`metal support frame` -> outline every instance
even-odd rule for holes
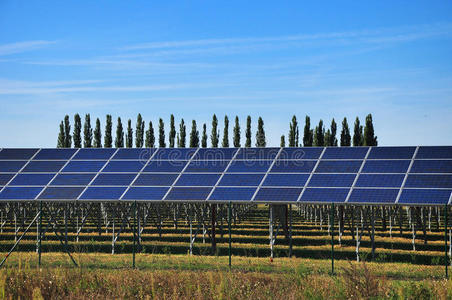
[[[231,270],[231,257],[232,253],[231,240],[231,222],[232,208],[231,201],[229,201],[228,206],[228,223],[229,241],[229,252],[228,250],[229,258],[229,267]]]
[[[332,202],[331,205],[331,274],[334,275],[334,202]]]
[[[445,222],[444,220],[445,230],[445,237],[444,235],[445,243],[445,257],[444,255],[445,261],[445,275],[447,279],[448,277],[448,264],[449,266],[448,258],[447,249],[448,251],[447,242],[447,238],[448,220],[448,210],[447,203],[444,207],[444,214]]]

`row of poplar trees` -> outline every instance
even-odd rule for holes
[[[121,118],[117,118],[115,140],[112,134],[113,124],[111,115],[107,115],[102,144],[102,133],[100,119],[96,118],[94,130],[92,127],[90,114],[85,114],[83,129],[81,116],[75,113],[72,133],[68,114],[60,124],[57,144],[57,148],[79,148],[83,147],[88,148],[92,147],[97,148],[103,147],[108,148],[114,147],[119,148],[125,147],[132,148],[134,143],[136,148],[147,147],[152,148],[156,146],[156,139],[152,121],[149,122],[147,129],[145,129],[145,122],[139,113],[133,130],[131,120],[127,120],[127,128],[124,130]],[[310,124],[310,117],[306,116],[302,143],[299,139],[299,126],[296,116],[293,116],[289,126],[288,141],[288,147],[311,146],[338,146],[337,133],[337,124],[333,118],[330,128],[325,129],[322,119],[313,130]],[[346,117],[343,119],[340,137],[340,146],[351,146],[353,140],[353,146],[377,146],[377,138],[374,133],[372,115],[368,114],[366,118],[364,127],[360,124],[359,117],[355,119],[353,139],[352,139]],[[187,146],[187,132],[184,118],[179,122],[179,132],[176,131],[175,118],[171,114],[168,142],[169,148],[178,147],[183,148]],[[207,147],[208,142],[207,127],[205,123],[203,124],[201,138],[194,119],[192,123],[188,147]],[[255,147],[266,147],[266,141],[263,118],[259,117],[255,141]],[[220,135],[217,117],[214,113],[212,120],[212,126],[210,135],[211,147],[219,147]],[[233,131],[233,147],[241,147],[241,129],[238,116],[236,116]],[[160,117],[158,127],[158,147],[166,147],[165,126],[164,121]],[[229,147],[229,118],[225,115],[221,147]],[[246,120],[245,141],[245,147],[252,147],[251,117],[249,115]],[[286,138],[282,134],[280,146],[286,147]],[[82,129],[83,131],[83,144],[82,141]]]

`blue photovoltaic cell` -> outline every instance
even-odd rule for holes
[[[41,149],[38,154],[34,157],[34,160],[66,160],[70,159],[77,150],[77,149],[72,148],[74,149],[67,148],[69,149],[63,148],[65,149]]]
[[[407,179],[405,183],[405,187],[431,188],[452,188],[452,175],[420,175],[410,174]]]
[[[81,186],[88,185],[94,177],[96,174],[93,173],[89,174],[69,174],[65,173],[67,174],[58,174],[55,178],[51,183],[50,185],[68,185]]]
[[[311,202],[309,203],[316,202],[343,202],[345,201],[349,191],[349,189],[337,188],[306,188],[300,200],[300,201],[305,202]]]
[[[451,192],[452,190],[443,190],[421,189],[404,189],[398,202],[398,203],[403,204],[443,204],[443,205],[447,204],[450,198]]]
[[[120,159],[124,159],[141,160],[145,162],[147,161],[156,150],[155,148],[120,148],[112,158],[113,160]]]
[[[236,200],[241,201],[250,201],[252,198],[256,190],[256,188],[241,187],[217,187],[212,194],[209,199],[209,200],[218,201],[232,201]]]
[[[372,147],[371,151],[369,154],[368,159],[411,159],[413,155],[416,148],[417,147]]]
[[[186,161],[157,161],[151,160],[148,165],[144,168],[143,172],[181,172],[186,164],[188,162]]]
[[[109,162],[108,162],[104,169],[103,168],[102,172],[138,172],[145,166],[146,162],[144,161],[111,161]]]
[[[355,185],[357,187],[401,187],[403,181],[405,176],[404,174],[360,174],[360,175]]]
[[[410,171],[410,173],[452,173],[452,160],[415,160]]]
[[[275,174],[270,173],[265,179],[264,183],[263,181],[263,186],[284,186],[303,187],[309,177],[309,174]]]
[[[84,189],[84,187],[47,187],[42,193],[39,198],[40,199],[45,199],[64,200],[69,200],[76,199]]]
[[[18,172],[27,162],[28,161],[0,161],[0,172]]]
[[[399,190],[400,189],[353,189],[353,190],[347,203],[395,203]]]
[[[0,151],[0,159],[7,159],[5,160],[11,159],[15,159],[19,160],[23,159],[27,160],[31,158],[38,150],[39,149],[32,149],[19,148],[15,149],[2,149],[2,151]]]
[[[362,163],[361,159],[357,161],[355,160],[351,160],[353,161],[320,161],[315,172],[318,173],[357,173],[359,170]]]
[[[364,159],[369,148],[367,147],[327,147],[322,157],[322,159]]]
[[[266,160],[274,159],[277,155],[280,149],[281,148],[240,148],[239,152],[235,158],[238,159],[252,160],[257,159]]]
[[[178,186],[214,186],[218,180],[220,178],[221,174],[182,174],[177,181],[175,185]]]
[[[84,149],[80,149],[74,157],[73,159],[78,160],[91,159],[108,160],[114,154],[117,149],[113,148],[82,148]]]
[[[278,159],[298,159],[296,160],[305,159],[318,159],[324,148],[320,147],[301,147],[299,148],[283,148],[279,156],[278,155]]]
[[[162,200],[169,188],[170,187],[131,187],[122,198],[124,200]]]
[[[219,183],[219,186],[258,186],[262,180],[265,174],[225,174]]]
[[[266,172],[272,163],[274,161],[268,160],[240,160],[236,161],[233,161],[227,171],[228,173],[235,172],[251,172],[249,173],[258,172]]]
[[[133,185],[136,186],[171,186],[177,178],[178,174],[161,174],[163,173],[152,174],[146,173],[148,174],[140,174],[136,181],[135,181]]]
[[[230,160],[238,149],[236,148],[200,148],[199,150],[193,158],[195,160]]]
[[[316,162],[317,161],[309,160],[276,160],[270,172],[275,173],[310,173],[314,167]]]
[[[416,159],[451,159],[452,157],[452,146],[422,146],[421,148],[420,146],[416,156]]]
[[[365,163],[361,173],[406,173],[410,164],[410,160],[367,160]]]
[[[66,163],[66,161],[30,161],[25,167],[22,172],[58,172]]]
[[[81,195],[79,199],[84,200],[105,200],[109,199],[114,200],[119,200],[119,199],[126,189],[126,187],[88,187],[88,189]]]
[[[129,185],[133,180],[136,176],[138,174],[115,174],[111,173],[105,174],[101,173],[95,178],[93,183],[91,184],[96,186],[103,185]]]
[[[3,191],[0,194],[0,200],[31,200],[35,198],[43,188],[44,187],[5,187]]]
[[[18,174],[12,181],[9,185],[35,185],[40,186],[47,185],[50,181],[55,175],[56,174]]]
[[[212,188],[213,187],[173,187],[165,199],[166,200],[192,200],[190,201],[199,200],[206,200],[207,196],[208,196]]]
[[[98,172],[106,163],[106,161],[70,161],[63,169],[61,172]]]
[[[223,172],[229,163],[229,161],[219,160],[200,160],[194,161],[192,160],[189,164],[185,172],[209,172],[216,173]]]
[[[153,158],[153,160],[187,160],[191,158],[196,151],[198,149],[194,148],[159,148]]]
[[[254,201],[282,201],[293,202],[297,201],[298,197],[300,194],[302,190],[302,188],[260,188],[256,195],[254,199]]]
[[[313,175],[310,180],[308,186],[311,187],[351,187],[356,176],[356,174],[313,174]]]
[[[15,174],[0,174],[0,185],[3,186],[7,184]]]

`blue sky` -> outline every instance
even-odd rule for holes
[[[103,126],[105,114],[135,119],[138,112],[154,123],[162,116],[168,125],[170,113],[190,124],[192,119],[209,124],[213,112],[222,120],[226,113],[231,119],[238,114],[244,129],[246,115],[251,114],[255,126],[258,115],[263,117],[269,145],[278,146],[280,134],[287,134],[289,121],[294,113],[304,123],[305,114],[311,115],[311,122],[315,124],[322,118],[328,126],[334,117],[338,123],[346,116],[351,127],[356,116],[363,120],[367,113],[372,113],[380,145],[452,145],[452,1],[314,1],[310,4],[303,1],[222,1],[121,1],[16,1],[0,0],[0,147],[55,147],[59,121],[66,115],[91,113],[92,120],[100,116]]]

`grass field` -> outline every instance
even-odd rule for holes
[[[0,299],[28,299],[32,298],[57,299],[129,298],[152,299],[317,299],[383,298],[404,299],[452,299],[452,280],[445,280],[442,266],[423,266],[400,263],[360,263],[344,261],[336,261],[336,275],[330,275],[331,261],[322,260],[291,258],[279,258],[271,261],[267,258],[241,257],[232,257],[232,268],[228,269],[228,257],[175,255],[137,254],[136,259],[137,269],[130,268],[132,255],[84,254],[75,254],[75,258],[79,263],[79,268],[72,266],[68,257],[61,253],[44,253],[42,257],[43,268],[37,268],[37,254],[17,252],[10,257],[5,268],[0,271]]]

